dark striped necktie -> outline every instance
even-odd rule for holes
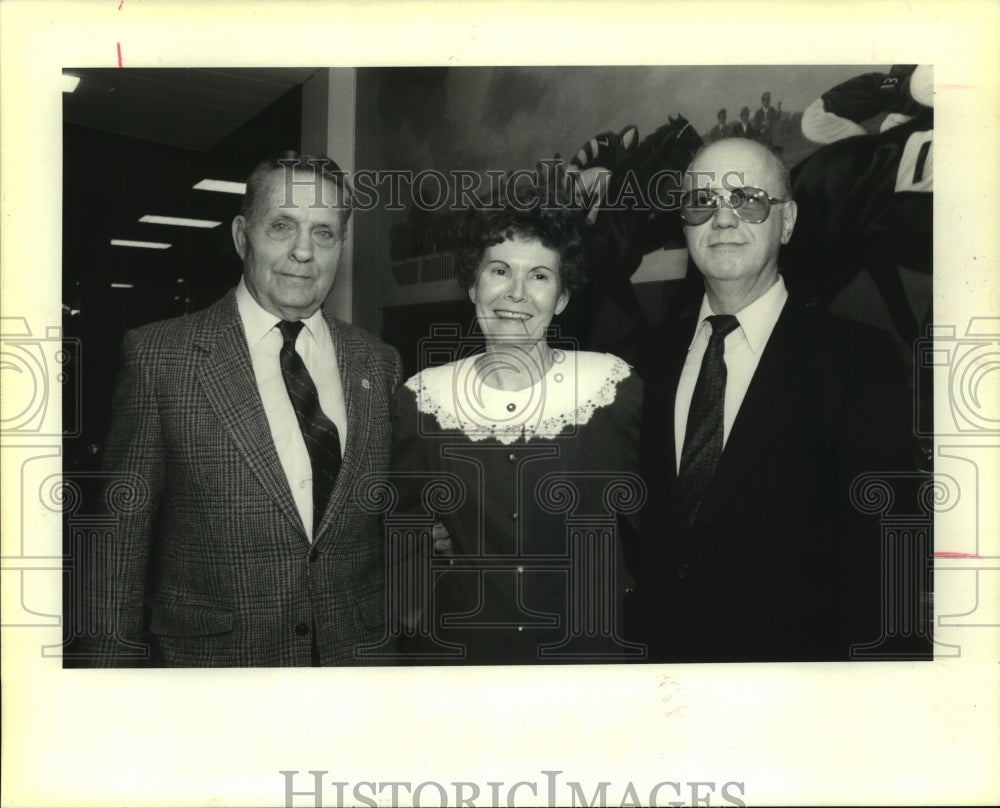
[[[314,536],[330,498],[342,462],[339,433],[336,426],[322,411],[316,386],[303,361],[295,349],[295,342],[304,324],[300,321],[295,322],[283,321],[278,325],[284,341],[278,358],[284,381],[309,453],[312,471],[313,489]]]
[[[722,452],[724,430],[723,426],[724,404],[727,372],[724,360],[724,344],[726,336],[740,326],[734,315],[715,315],[707,318],[712,327],[712,333],[702,363],[691,401],[678,475],[678,484],[686,526],[690,528],[694,522],[704,494],[715,473]]]

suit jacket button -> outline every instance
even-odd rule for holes
[[[305,636],[310,633],[310,629],[308,625],[304,623],[299,623],[295,628],[295,633],[299,636]]]
[[[689,572],[689,568],[686,563],[682,563],[676,570],[676,574],[679,579],[683,579],[686,578]]]
[[[315,563],[318,559],[319,555],[317,550],[313,549],[310,553],[309,558],[309,563]]]

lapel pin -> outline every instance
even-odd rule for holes
[[[361,386],[366,390],[370,388],[370,383],[368,379],[362,379],[361,382]]]

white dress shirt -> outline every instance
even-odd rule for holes
[[[255,378],[276,450],[298,511],[310,540],[313,532],[313,506],[312,471],[309,455],[280,369],[279,354],[284,341],[277,326],[281,319],[268,312],[257,303],[241,278],[236,293],[236,301],[248,343]],[[317,310],[311,317],[302,321],[305,326],[298,335],[295,346],[316,386],[322,411],[338,428],[342,455],[346,448],[346,410],[335,350],[328,326],[321,311]]]
[[[735,315],[741,325],[725,337],[724,360],[727,371],[723,420],[723,448],[728,439],[731,429],[757,367],[764,349],[789,295],[780,274],[775,284],[759,298]],[[712,330],[706,318],[714,314],[705,295],[702,302],[694,335],[679,379],[675,400],[674,422],[677,469],[679,469],[691,400]]]

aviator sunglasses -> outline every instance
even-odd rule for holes
[[[724,190],[720,192],[708,189],[697,189],[685,192],[682,198],[680,213],[681,219],[685,224],[695,226],[705,223],[724,205],[730,208],[739,219],[747,223],[755,224],[764,222],[769,216],[771,205],[790,201],[770,197],[764,190],[753,187],[741,187]]]

